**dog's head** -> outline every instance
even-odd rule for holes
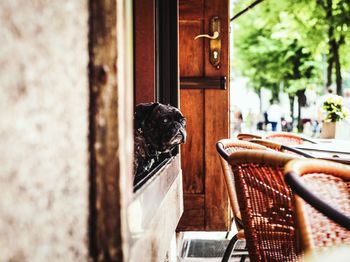
[[[181,112],[175,107],[158,103],[141,103],[136,106],[135,117],[135,129],[141,129],[147,143],[157,151],[164,153],[168,152],[175,146],[185,142],[186,138],[186,121]]]

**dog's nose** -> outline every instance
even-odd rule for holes
[[[185,143],[186,141],[186,137],[187,135],[185,130],[183,129],[181,129],[179,130],[182,136],[182,140],[181,143]]]

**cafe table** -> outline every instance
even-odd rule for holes
[[[295,148],[311,155],[318,159],[330,160],[350,165],[350,140],[327,139],[318,139],[316,144],[304,144],[292,146]]]

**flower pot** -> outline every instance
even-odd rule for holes
[[[336,122],[324,122],[322,126],[321,135],[320,133],[320,138],[324,139],[328,139],[335,138]]]
[[[333,122],[324,122],[322,128],[320,136],[320,138],[329,139],[335,138],[338,139],[349,139],[350,137],[350,123],[344,120],[343,121]]]

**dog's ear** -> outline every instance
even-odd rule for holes
[[[135,109],[134,124],[134,128],[137,129],[142,127],[142,124],[148,117],[153,111],[154,109],[160,105],[158,102],[156,103],[141,103],[137,105]]]

